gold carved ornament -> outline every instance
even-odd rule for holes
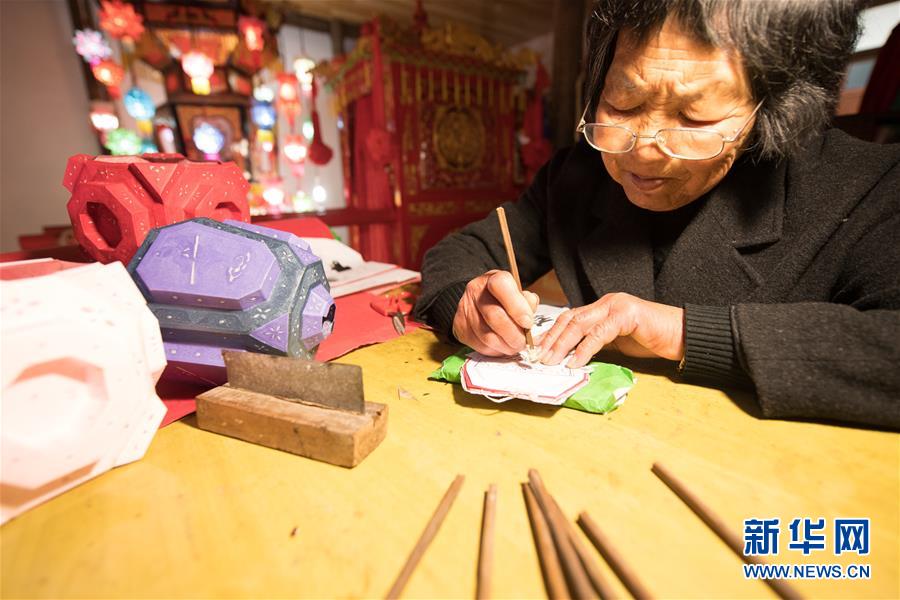
[[[455,171],[470,171],[480,166],[485,150],[485,129],[479,113],[468,108],[456,106],[440,106],[436,110],[432,136],[433,147],[440,168]]]

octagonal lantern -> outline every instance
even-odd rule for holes
[[[248,184],[235,163],[191,162],[180,155],[162,154],[146,154],[142,156],[101,156],[75,155],[69,159],[62,184],[72,193],[67,208],[76,239],[90,256],[105,264],[117,260],[127,264],[151,229],[196,217],[207,217],[221,221],[226,219],[249,221]]]
[[[238,221],[219,222],[202,217],[151,231],[129,265],[128,270],[159,321],[168,362],[165,377],[218,386],[226,380],[222,349],[233,349],[312,359],[321,341],[330,334],[335,316],[335,307],[322,263],[306,242],[291,234]]]
[[[2,449],[0,520],[5,521],[62,492],[109,469],[142,458],[166,411],[154,389],[166,363],[158,324],[121,263],[81,265],[48,260],[0,264],[2,377],[0,445]]]

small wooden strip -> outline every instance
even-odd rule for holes
[[[522,487],[536,548],[542,569],[545,586],[548,596],[552,600],[567,598],[568,594],[564,576],[548,525],[535,497],[531,487],[528,483],[523,483]]]
[[[574,549],[566,528],[565,517],[557,509],[557,505],[544,486],[537,469],[529,469],[529,482],[552,532],[558,553],[570,587],[571,596],[578,598],[596,598],[598,594],[595,593],[584,567]]]
[[[457,475],[445,494],[408,558],[386,597],[391,600],[399,597],[428,546],[434,538],[459,493],[465,479],[464,475]]]
[[[746,556],[743,552],[743,544],[741,538],[730,529],[725,522],[706,505],[699,497],[694,494],[664,466],[655,462],[651,471],[664,482],[710,529],[745,563],[766,564],[759,556]],[[771,579],[762,580],[781,598],[790,600],[803,598],[793,587],[783,580]]]
[[[573,525],[566,519],[564,519],[566,531],[573,548],[578,556],[594,588],[602,599],[612,599],[615,595],[615,591],[608,582],[600,570],[594,557],[588,550],[577,533]],[[551,500],[559,513],[563,514],[561,509],[551,495]]]
[[[495,519],[497,499],[497,488],[495,484],[491,484],[485,493],[481,537],[477,578],[477,587],[476,596],[479,600],[490,598],[491,594],[491,580],[493,560]]]
[[[502,237],[510,266],[510,270],[513,276],[519,290],[522,291],[522,287],[510,234],[504,208],[499,206],[496,210],[501,229]],[[526,344],[529,348],[533,348],[534,344],[531,333],[529,329],[525,329]]]
[[[616,551],[597,525],[586,512],[581,512],[578,518],[578,522],[588,537],[632,595],[638,600],[653,598],[647,589],[640,581],[633,570],[629,567]]]

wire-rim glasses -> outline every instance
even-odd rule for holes
[[[723,152],[725,145],[736,141],[762,105],[764,101],[760,101],[741,126],[729,138],[714,129],[690,128],[664,128],[651,135],[640,135],[627,126],[605,123],[585,123],[586,109],[575,131],[583,134],[589,145],[598,151],[614,154],[630,152],[635,146],[638,139],[653,139],[662,152],[673,158],[688,160],[707,160],[717,157]]]

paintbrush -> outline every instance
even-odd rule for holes
[[[499,221],[504,244],[510,266],[510,270],[517,286],[521,293],[522,287],[519,275],[514,251],[508,227],[505,211],[502,206],[496,209]],[[527,348],[526,352],[528,360],[532,362],[536,361],[538,353],[533,340],[530,329],[524,329]]]

